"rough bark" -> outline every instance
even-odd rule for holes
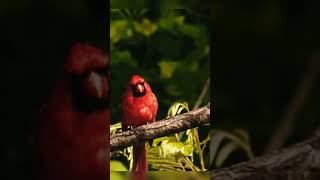
[[[210,104],[196,110],[192,111],[170,118],[158,121],[154,123],[140,126],[131,130],[116,134],[110,137],[110,151],[112,151],[130,146],[138,142],[151,140],[156,138],[165,136],[180,132],[189,129],[202,126],[209,124],[210,120]]]
[[[211,179],[218,180],[230,180],[228,179],[238,180],[249,179],[258,180],[287,179],[293,180],[308,179],[320,179],[320,129],[318,129],[313,136],[300,143],[294,145],[288,148],[283,149],[266,155],[255,159],[251,161],[242,163],[226,168],[218,169],[211,171]]]

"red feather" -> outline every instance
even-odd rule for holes
[[[129,127],[139,126],[144,124],[151,123],[155,121],[158,108],[158,104],[156,96],[153,93],[148,83],[141,77],[137,75],[133,75],[131,79],[128,87],[126,91],[122,97],[121,102],[122,120],[121,118],[122,127],[125,131]],[[141,142],[133,146],[134,160],[133,167],[133,171],[143,172],[148,170],[146,159],[146,155],[145,142]]]
[[[109,124],[110,110],[108,106],[108,80],[107,73],[100,73],[107,70],[108,60],[107,55],[97,48],[84,44],[76,44],[71,50],[70,55],[64,67],[65,72],[60,80],[56,83],[55,88],[46,103],[40,114],[39,121],[38,148],[40,163],[41,179],[46,180],[57,179],[62,180],[73,179],[82,180],[97,179],[105,180],[109,175],[109,167],[108,163],[109,151]]]

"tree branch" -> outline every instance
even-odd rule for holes
[[[255,159],[251,161],[242,163],[226,168],[216,169],[211,172],[211,179],[218,180],[227,180],[232,179],[236,180],[249,179],[257,179],[261,180],[266,179],[293,179],[291,180],[300,179],[320,179],[320,129],[318,129],[313,136],[300,143],[294,145],[288,148],[278,151],[272,153]]]
[[[126,131],[121,133],[115,134],[110,137],[110,151],[112,151],[130,146],[131,146],[139,141],[146,141],[157,138],[180,132],[189,129],[209,124],[210,120],[210,103],[203,107],[196,110],[192,111],[170,118],[155,122],[154,123],[140,126],[132,130]]]

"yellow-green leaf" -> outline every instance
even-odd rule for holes
[[[136,31],[148,37],[149,36],[155,32],[156,32],[157,28],[158,28],[156,24],[153,23],[149,20],[145,18],[144,18],[141,23],[137,22],[134,22],[134,27]]]
[[[188,104],[187,102],[175,102],[169,109],[167,115],[167,117],[173,117],[182,112],[182,110],[186,110],[188,113],[189,109]]]
[[[110,39],[112,43],[115,43],[122,39],[128,32],[127,33],[128,29],[126,28],[127,24],[127,21],[123,20],[115,20],[110,23]]]
[[[179,16],[175,18],[175,22],[179,25],[183,25],[184,23],[185,17],[183,16]]]
[[[182,142],[177,141],[173,141],[165,140],[163,142],[162,140],[161,148],[163,157],[165,157],[169,155],[174,156],[179,152],[186,156],[191,156],[193,151],[193,146],[190,144],[186,144]]]
[[[157,138],[153,140],[153,145],[151,146],[156,146],[163,141],[171,141],[176,139],[174,137],[166,136],[164,137]]]
[[[127,171],[129,170],[125,167],[127,166],[125,166],[121,163],[123,162],[112,160],[110,162],[110,171]]]

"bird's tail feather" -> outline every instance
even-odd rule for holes
[[[148,171],[148,167],[146,159],[146,149],[145,142],[141,142],[143,143],[137,143],[137,144],[133,146],[133,171],[140,172],[144,172]]]
[[[148,167],[146,159],[146,149],[145,142],[140,142],[142,143],[137,143],[137,144],[133,146],[133,159],[132,180],[147,180],[146,172],[148,171]]]

